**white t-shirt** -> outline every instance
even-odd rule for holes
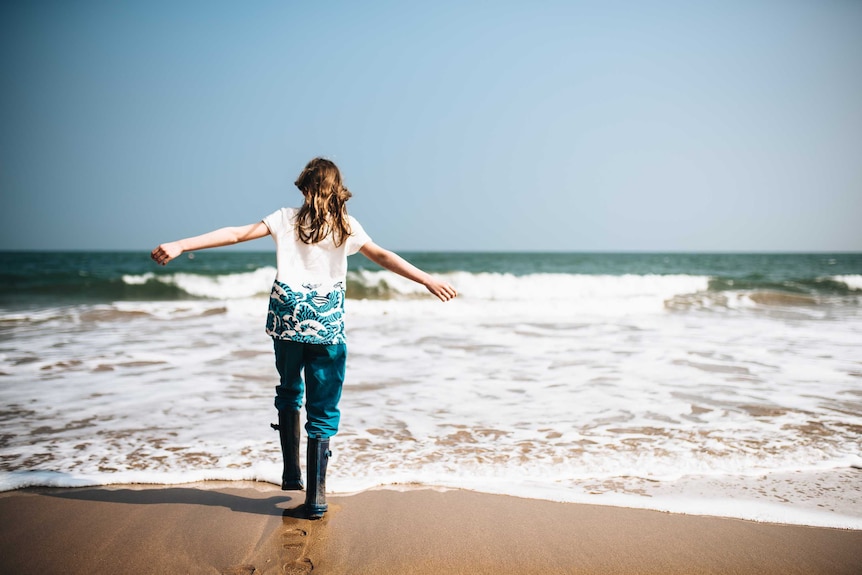
[[[277,274],[271,293],[266,332],[273,337],[306,343],[323,344],[345,343],[343,318],[347,268],[347,256],[357,253],[371,239],[356,219],[348,215],[351,233],[341,246],[336,246],[332,235],[315,244],[307,244],[299,239],[295,226],[296,208],[283,208],[262,219],[276,242]]]

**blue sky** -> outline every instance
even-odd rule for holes
[[[0,191],[0,249],[150,249],[158,243],[224,226],[251,223],[284,205],[298,205],[300,198],[292,183],[304,164],[317,154],[336,160],[354,197],[348,206],[379,245],[400,250],[751,251],[862,251],[862,2],[843,0],[512,2],[103,2],[83,1],[4,1],[0,7]],[[272,249],[263,239],[248,248]]]

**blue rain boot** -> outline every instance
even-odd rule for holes
[[[300,491],[304,489],[299,461],[300,425],[300,410],[287,410],[278,412],[279,425],[270,425],[279,432],[284,464],[281,489],[287,491]]]
[[[325,496],[325,479],[328,460],[331,455],[329,448],[329,439],[321,439],[309,438],[307,449],[307,469],[309,484],[306,494],[305,511],[309,519],[321,519],[328,508]]]

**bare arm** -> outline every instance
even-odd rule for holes
[[[395,253],[380,247],[372,242],[368,242],[360,249],[361,253],[375,263],[395,273],[420,284],[424,285],[427,290],[444,302],[457,296],[456,290],[450,285],[437,279],[409,263]]]
[[[270,231],[262,221],[257,223],[236,227],[227,227],[212,231],[201,235],[162,244],[151,252],[151,258],[157,263],[165,265],[170,261],[185,252],[229,245],[256,239],[269,235]]]

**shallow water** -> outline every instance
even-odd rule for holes
[[[773,289],[716,289],[721,276],[686,274],[503,273],[454,269],[445,273],[462,292],[458,299],[443,305],[392,274],[362,268],[351,272],[351,284],[377,298],[347,301],[349,354],[341,433],[335,438],[327,488],[342,494],[390,484],[449,486],[565,501],[587,501],[787,522],[862,528],[857,465],[862,464],[862,327],[860,275],[846,273],[819,280],[826,288],[806,292],[805,299],[757,296]],[[280,460],[272,398],[275,376],[270,342],[263,332],[267,289],[275,270],[264,267],[213,274],[124,274],[126,285],[169,284],[191,296],[178,299],[87,301],[72,297],[47,305],[34,300],[5,304],[0,321],[0,487],[240,479],[279,482]]]

